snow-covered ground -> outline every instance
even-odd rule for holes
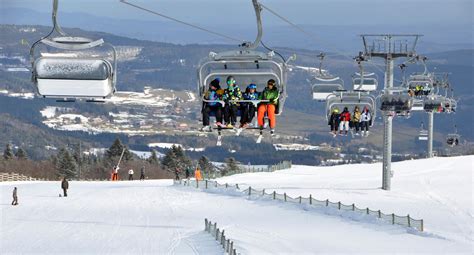
[[[275,190],[280,193],[286,193],[292,197],[313,195],[316,199],[323,200],[340,201],[345,204],[355,204],[362,209],[367,207],[387,213],[394,213],[400,215],[409,215],[417,219],[424,219],[425,230],[429,232],[455,242],[460,246],[471,246],[474,241],[473,184],[474,156],[465,156],[461,157],[425,159],[393,163],[392,168],[394,174],[391,191],[380,190],[382,178],[382,167],[381,163],[375,164],[343,165],[330,167],[295,166],[291,169],[269,173],[257,173],[236,175],[219,179],[220,183],[238,183],[242,187],[249,185],[254,188],[264,188],[269,192]]]
[[[291,170],[267,174],[246,174],[225,178],[218,181],[251,183],[253,187],[275,188],[293,194],[308,194],[362,204],[388,212],[405,213],[409,212],[413,217],[425,219],[426,233],[418,234],[400,226],[349,219],[344,217],[328,215],[316,209],[302,209],[298,205],[261,200],[248,200],[241,196],[205,193],[192,188],[171,186],[171,181],[97,182],[70,182],[69,198],[58,197],[60,182],[12,183],[0,183],[0,243],[1,253],[11,253],[154,254],[223,254],[222,250],[204,231],[204,218],[208,218],[225,230],[227,237],[234,241],[235,247],[242,254],[366,254],[370,253],[383,254],[405,253],[416,254],[452,254],[457,253],[472,254],[472,157],[449,158],[404,162],[395,164],[396,173],[393,183],[393,191],[387,192],[377,190],[380,165],[358,165],[321,168],[297,166]],[[9,206],[13,185],[18,187],[20,205],[16,207]]]

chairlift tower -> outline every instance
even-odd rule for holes
[[[369,58],[383,58],[385,62],[384,94],[390,95],[393,94],[394,68],[394,61],[398,58],[413,58],[416,54],[415,48],[421,35],[411,34],[366,34],[361,35],[364,46],[364,55]],[[391,190],[391,180],[392,174],[391,167],[392,145],[392,125],[393,115],[389,112],[384,112],[383,115],[384,128],[383,143],[383,173],[382,190]]]

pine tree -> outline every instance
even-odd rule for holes
[[[156,150],[152,150],[151,152],[151,156],[146,160],[151,164],[155,164],[154,165],[158,164],[159,160],[158,159]]]
[[[129,161],[133,159],[133,155],[132,154],[122,143],[118,137],[107,151],[105,155],[107,159],[112,160],[116,158],[120,158],[121,155],[123,150],[125,149],[124,154],[122,160],[125,161]]]
[[[199,160],[198,163],[199,166],[202,171],[208,176],[212,173],[214,172],[214,166],[206,156],[202,156]]]
[[[236,158],[231,157],[226,159],[225,160],[226,165],[221,172],[221,175],[224,176],[229,172],[235,172],[239,170],[239,165],[238,167],[239,162],[234,159]]]
[[[16,153],[15,155],[17,159],[22,160],[26,160],[28,159],[26,151],[25,151],[21,148],[19,148]]]
[[[6,160],[10,160],[13,159],[14,156],[13,151],[10,144],[7,144],[3,154],[3,158]]]
[[[76,177],[77,173],[77,165],[73,157],[69,152],[69,151],[64,148],[62,148],[58,153],[56,163],[56,169],[59,176],[63,176],[67,178],[72,178]]]

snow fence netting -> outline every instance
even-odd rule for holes
[[[175,180],[173,185],[180,185],[198,188],[204,190],[216,190],[223,191],[223,193],[231,191],[239,193],[250,198],[266,198],[291,203],[333,208],[334,209],[344,211],[352,211],[359,214],[370,216],[380,219],[388,224],[399,225],[415,229],[419,231],[424,231],[424,227],[423,220],[412,219],[409,215],[405,216],[401,216],[393,214],[387,214],[383,213],[379,210],[372,210],[368,208],[363,209],[358,207],[354,204],[347,205],[340,202],[334,202],[327,200],[322,200],[314,199],[311,194],[309,198],[301,197],[292,197],[287,195],[286,193],[282,194],[275,192],[276,191],[269,193],[264,190],[259,190],[249,187],[245,190],[241,190],[238,184],[219,184],[218,182],[206,180],[202,181],[191,180]]]

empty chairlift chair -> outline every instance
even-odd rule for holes
[[[422,122],[418,137],[418,140],[423,141],[427,141],[428,139],[428,129],[427,131],[424,127],[424,125]]]
[[[378,86],[378,81],[377,77],[375,73],[365,73],[365,71],[363,76],[360,72],[353,74],[352,80],[353,90],[356,91],[376,91]]]
[[[353,112],[355,107],[358,106],[361,112],[366,107],[370,112],[372,116],[371,126],[373,126],[374,122],[376,118],[376,102],[375,97],[366,92],[356,91],[357,92],[342,91],[331,93],[327,98],[326,103],[326,117],[328,121],[330,117],[335,108],[341,111],[346,107],[348,108],[349,112]]]
[[[103,39],[93,40],[88,38],[67,36],[62,30],[56,22],[56,16],[58,4],[58,0],[54,0],[53,13],[53,31],[47,36],[33,44],[30,51],[32,67],[32,79],[37,88],[38,94],[45,98],[78,99],[104,99],[112,96],[115,91],[117,67],[117,56],[115,48],[112,45],[105,43]],[[58,37],[50,36],[55,32],[59,33]]]
[[[344,83],[342,79],[338,77],[315,77],[311,80],[313,100],[314,99],[315,100],[321,101],[325,101],[328,96],[333,93],[337,91],[340,91],[344,90]]]

